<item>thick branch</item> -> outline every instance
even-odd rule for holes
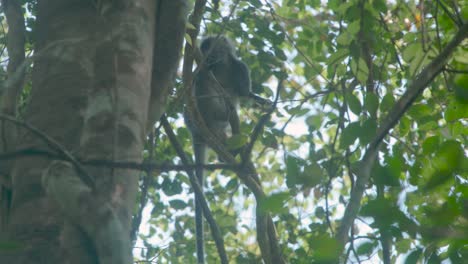
[[[207,1],[205,0],[197,0],[195,4],[194,10],[189,19],[190,24],[193,25],[193,28],[188,28],[187,31],[191,41],[191,43],[186,43],[184,51],[183,74],[183,81],[187,92],[191,90],[188,88],[192,85],[193,77],[192,70],[194,59],[194,52],[196,44],[196,40],[199,33],[199,29],[205,6]]]
[[[359,168],[356,184],[351,193],[350,201],[346,208],[344,216],[336,237],[343,247],[348,239],[348,232],[352,225],[356,217],[360,207],[360,203],[368,181],[370,177],[371,169],[378,153],[379,146],[383,139],[388,133],[397,123],[403,115],[416,99],[433,79],[443,70],[450,56],[463,39],[468,38],[468,24],[464,24],[460,29],[451,42],[445,48],[415,79],[409,86],[404,94],[393,107],[378,129],[376,137],[371,142],[361,162],[362,165]]]
[[[157,11],[153,60],[150,103],[148,110],[148,118],[146,130],[150,131],[152,126],[161,116],[164,112],[168,96],[173,85],[179,63],[183,42],[187,17],[188,5],[186,0],[173,0],[169,1],[163,0],[159,0],[157,6]]]

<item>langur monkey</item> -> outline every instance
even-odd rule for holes
[[[251,97],[251,82],[249,70],[245,63],[239,60],[235,54],[235,50],[230,40],[224,36],[211,36],[204,39],[201,43],[200,47],[203,58],[203,65],[199,65],[199,71],[194,77],[194,86],[192,90],[192,94],[195,98],[195,103],[207,127],[225,144],[226,138],[226,130],[230,125],[232,135],[240,134],[240,129],[239,118],[237,112],[238,103],[240,97]],[[187,108],[185,108],[184,116],[185,122],[192,135],[195,160],[196,165],[201,165],[207,162],[206,152],[207,148],[206,142],[193,120],[188,117]],[[204,244],[202,214],[202,208],[196,196],[195,198],[196,242],[198,263],[204,263]],[[203,187],[203,168],[197,166],[195,173],[201,187]]]

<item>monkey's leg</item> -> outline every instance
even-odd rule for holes
[[[204,241],[203,220],[203,216],[202,207],[200,201],[201,198],[195,195],[195,213],[196,233],[196,237],[197,259],[198,263],[201,264],[205,263],[204,258]],[[193,146],[194,150],[196,168],[195,172],[199,185],[203,191],[204,174],[204,170],[201,166],[206,162],[206,145],[202,143],[198,142],[194,142]]]
[[[235,107],[231,104],[229,115],[229,123],[231,128],[232,136],[241,134],[240,133],[240,120]],[[243,148],[244,147],[240,147],[235,149],[230,150],[231,154],[234,156],[242,152]]]
[[[232,135],[236,135],[240,134],[240,120],[236,110],[234,106],[233,106],[228,109],[230,109],[229,114],[229,123],[231,127]]]

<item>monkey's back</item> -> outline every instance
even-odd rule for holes
[[[216,79],[206,70],[202,70],[196,77],[194,92],[198,108],[201,114],[205,119],[205,121],[209,127],[213,125],[227,127],[230,113],[237,105],[237,99],[228,88],[228,86]]]

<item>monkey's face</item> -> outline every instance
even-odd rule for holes
[[[222,36],[218,38],[216,37],[209,37],[203,40],[200,47],[201,51],[205,58],[205,62],[208,67],[212,67],[218,64],[222,64],[226,62],[229,58],[229,56],[234,56],[234,50],[232,45],[226,37]]]

